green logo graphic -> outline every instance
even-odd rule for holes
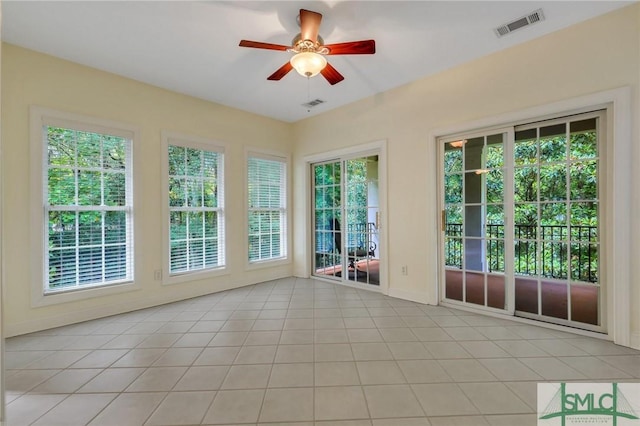
[[[567,392],[566,383],[561,383],[560,387],[542,413],[539,419],[544,420],[555,418],[560,418],[562,426],[566,425],[567,418],[580,415],[582,423],[594,423],[593,416],[606,416],[611,418],[614,426],[617,426],[618,417],[633,420],[638,420],[639,418],[630,403],[622,392],[618,388],[618,383],[612,383],[612,392]],[[574,384],[577,385],[588,385],[586,384]]]

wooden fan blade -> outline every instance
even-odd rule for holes
[[[348,42],[325,45],[325,46],[329,51],[328,55],[362,54],[374,54],[376,50],[375,49],[375,40],[362,40],[360,41]]]
[[[301,38],[303,40],[310,40],[316,43],[317,39],[320,25],[322,18],[322,14],[304,9],[300,9],[300,16]]]
[[[334,85],[338,83],[343,80],[344,80],[344,77],[330,64],[328,62],[324,69],[320,71],[320,72],[331,85]]]
[[[291,47],[287,46],[269,43],[260,42],[245,40],[241,40],[238,46],[245,47],[256,48],[263,49],[285,51]]]
[[[288,73],[293,69],[293,67],[290,62],[287,62],[266,79],[270,80],[274,80],[276,81],[281,79]]]

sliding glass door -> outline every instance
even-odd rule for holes
[[[603,113],[595,112],[461,137],[442,139],[443,231],[442,247],[443,271],[443,300],[505,311],[510,314],[597,331],[605,329],[603,324],[600,249],[601,242],[599,188],[601,169],[599,150],[601,143]]]
[[[380,264],[378,154],[312,164],[313,190],[314,255],[313,264],[313,274],[320,277],[332,279],[357,285],[380,286]]]

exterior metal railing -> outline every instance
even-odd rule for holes
[[[542,276],[548,278],[567,279],[567,274],[571,273],[571,280],[598,283],[598,230],[597,226],[525,225],[514,225],[514,273],[522,275]],[[486,242],[485,253],[487,269],[490,272],[504,272],[504,224],[487,224],[485,238]],[[448,223],[445,227],[445,255],[446,265],[462,269],[464,250],[463,225],[459,223]],[[471,237],[477,241],[479,237]],[[537,250],[540,243],[540,251]]]

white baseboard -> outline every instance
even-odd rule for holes
[[[3,331],[3,337],[7,338],[77,323],[101,318],[179,301],[246,286],[256,284],[255,282],[248,282],[244,283],[231,283],[224,285],[218,285],[213,289],[209,288],[205,289],[199,288],[193,289],[183,288],[179,294],[173,293],[155,297],[150,297],[94,307],[79,311],[66,312],[58,315],[19,322],[9,324],[5,324]],[[263,281],[269,281],[273,279],[287,278],[284,276],[281,277],[267,278]]]
[[[416,302],[424,304],[435,304],[430,302],[427,293],[419,292],[408,291],[395,288],[389,288],[388,296],[393,297],[400,299]]]

